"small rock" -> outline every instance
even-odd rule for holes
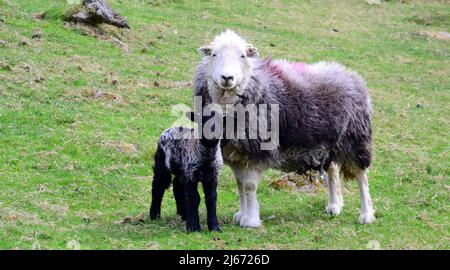
[[[371,5],[380,5],[381,3],[381,1],[379,0],[366,0],[367,3]]]
[[[19,44],[25,46],[29,45],[29,43],[27,39],[25,38],[21,39],[21,40]]]
[[[85,215],[85,216],[82,217],[82,222],[88,224],[91,222],[90,218],[89,217]]]
[[[37,20],[42,20],[44,18],[45,14],[45,12],[38,12],[40,13],[35,13],[33,16],[34,19]]]
[[[40,29],[36,29],[33,31],[32,38],[33,39],[38,39],[42,38],[43,34],[41,30]]]
[[[75,240],[71,240],[67,242],[67,246],[66,244],[67,249],[74,250],[80,250],[81,248],[81,246],[79,242]]]
[[[36,77],[34,81],[37,83],[40,83],[44,81],[46,79],[40,76],[38,77]]]
[[[424,107],[423,104],[419,103],[417,103],[416,106],[416,108],[423,108]]]

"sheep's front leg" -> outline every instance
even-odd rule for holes
[[[188,232],[195,231],[200,231],[201,229],[200,225],[199,220],[198,208],[200,203],[200,197],[197,188],[198,182],[197,182],[190,179],[185,182],[184,186],[186,197],[186,228]]]
[[[182,219],[184,222],[186,219],[186,197],[184,189],[183,182],[185,180],[182,180],[181,176],[175,176],[175,177],[173,181],[173,190],[175,201],[176,201],[177,213]]]
[[[241,227],[259,227],[263,224],[260,219],[259,206],[256,193],[258,185],[261,179],[262,175],[262,171],[255,169],[249,169],[241,167],[234,167],[233,170],[237,182],[240,200],[240,208],[238,212],[234,215],[233,220],[234,222],[239,223]]]
[[[205,200],[207,211],[207,219],[208,229],[211,231],[220,231],[220,227],[217,218],[216,210],[217,204],[217,183],[218,183],[217,179],[213,179],[213,181],[210,181],[209,179],[203,182],[203,188],[205,196]]]
[[[160,217],[161,209],[161,205],[165,191],[168,187],[170,185],[171,177],[170,173],[166,173],[162,174],[160,171],[156,171],[153,179],[152,186],[152,198],[150,210],[149,214],[152,221]]]

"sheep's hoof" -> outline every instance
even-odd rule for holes
[[[186,225],[186,230],[189,232],[197,232],[201,231],[201,228],[199,224],[188,224],[190,225]]]
[[[156,211],[152,211],[151,209],[150,214],[150,218],[151,220],[155,220],[159,218],[160,216],[160,212]]]
[[[242,215],[240,211],[239,211],[235,213],[233,217],[232,222],[236,224],[240,224],[241,218]]]
[[[330,215],[339,215],[341,212],[343,205],[344,204],[334,203],[328,203],[327,207],[326,208],[326,213]]]
[[[368,211],[370,212],[362,213],[360,214],[359,219],[359,223],[364,224],[369,224],[374,222],[375,220],[374,212],[372,211]]]
[[[257,228],[262,226],[262,221],[258,218],[260,217],[253,217],[245,216],[243,217],[242,217],[240,222],[240,226],[246,228]]]
[[[217,224],[209,226],[208,227],[209,231],[212,231],[221,232],[220,226]]]

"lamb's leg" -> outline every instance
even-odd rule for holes
[[[356,172],[356,177],[358,181],[360,192],[361,208],[361,212],[359,218],[359,222],[362,224],[366,224],[371,223],[375,220],[374,211],[371,198],[369,191],[369,187],[367,175],[367,170],[366,170],[361,169]]]
[[[173,190],[175,201],[176,201],[177,213],[182,219],[184,222],[186,219],[186,197],[183,184],[179,176],[175,176],[173,182]]]
[[[165,163],[165,154],[162,148],[158,145],[157,151],[154,158],[154,173],[152,185],[152,198],[150,210],[150,218],[153,220],[160,216],[162,199],[165,191],[170,185],[172,176],[170,172]]]
[[[186,197],[186,228],[188,232],[195,231],[200,231],[201,229],[200,225],[199,220],[198,208],[200,203],[200,197],[197,188],[198,182],[189,179],[189,180],[185,181],[184,185]]]
[[[239,190],[240,202],[240,208],[239,212],[235,214],[234,220],[239,221],[240,227],[259,227],[263,224],[260,219],[259,206],[256,193],[258,185],[261,179],[262,175],[262,171],[256,169],[236,168],[232,168],[235,175]]]
[[[343,198],[340,185],[339,172],[339,168],[337,164],[333,163],[329,166],[328,173],[328,180],[329,200],[328,204],[326,207],[326,211],[328,214],[335,215],[339,215],[341,211],[344,204],[343,202]]]
[[[207,219],[208,229],[211,231],[220,231],[220,227],[217,218],[216,210],[217,204],[217,184],[218,182],[216,178],[212,181],[209,179],[203,182],[203,188],[205,196],[205,200],[207,211]]]

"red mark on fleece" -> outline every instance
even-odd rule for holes
[[[303,62],[292,62],[294,63],[290,63],[290,65],[294,70],[299,72],[304,70],[306,68],[307,64]]]
[[[281,78],[284,78],[286,74],[285,73],[286,71],[282,69],[282,67],[278,64],[271,62],[270,62],[268,66],[272,73],[273,74]],[[289,66],[292,70],[293,71],[300,73],[305,71],[308,65],[306,63],[302,62],[291,62],[293,63],[289,63]]]

